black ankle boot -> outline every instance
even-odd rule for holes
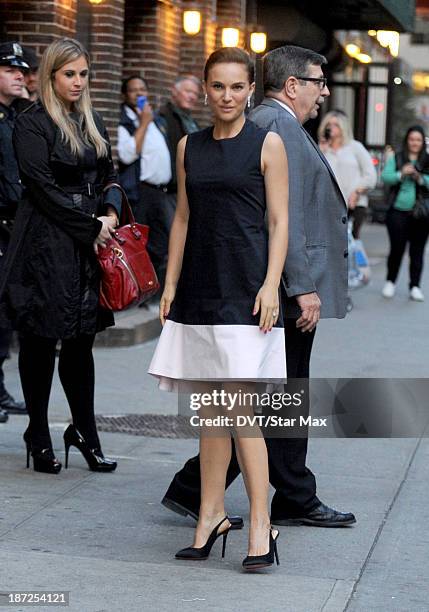
[[[70,446],[75,446],[80,451],[87,462],[89,469],[93,471],[104,472],[110,472],[115,470],[118,462],[105,458],[100,448],[90,448],[84,438],[75,427],[71,423],[64,433],[65,453],[65,467],[68,468],[68,459]]]

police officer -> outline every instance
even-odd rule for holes
[[[29,68],[28,64],[24,61],[22,48],[17,42],[0,43],[0,272],[1,274],[2,261],[9,242],[11,228],[17,205],[22,195],[22,191],[17,164],[12,143],[12,135],[16,112],[12,106],[14,100],[21,97],[25,83],[24,74]],[[7,421],[8,413],[26,413],[25,403],[17,401],[9,394],[4,385],[4,379],[3,364],[8,355],[12,332],[8,329],[0,329],[0,422]]]

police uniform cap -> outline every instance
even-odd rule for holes
[[[16,42],[6,42],[4,43],[0,43],[0,65],[7,66],[12,66],[17,67],[28,70],[30,65],[24,60],[23,50],[20,44]]]

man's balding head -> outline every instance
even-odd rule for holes
[[[190,75],[186,75],[178,78],[175,82],[172,89],[172,99],[174,104],[181,109],[189,112],[195,109],[200,93],[200,81],[194,76]]]

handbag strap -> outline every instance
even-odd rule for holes
[[[131,225],[135,224],[135,218],[131,207],[129,203],[128,198],[125,191],[122,186],[118,183],[113,182],[106,185],[103,190],[103,193],[109,189],[115,187],[119,189],[121,193],[122,198],[121,205],[121,212],[119,224],[121,226],[126,225],[127,223]]]

